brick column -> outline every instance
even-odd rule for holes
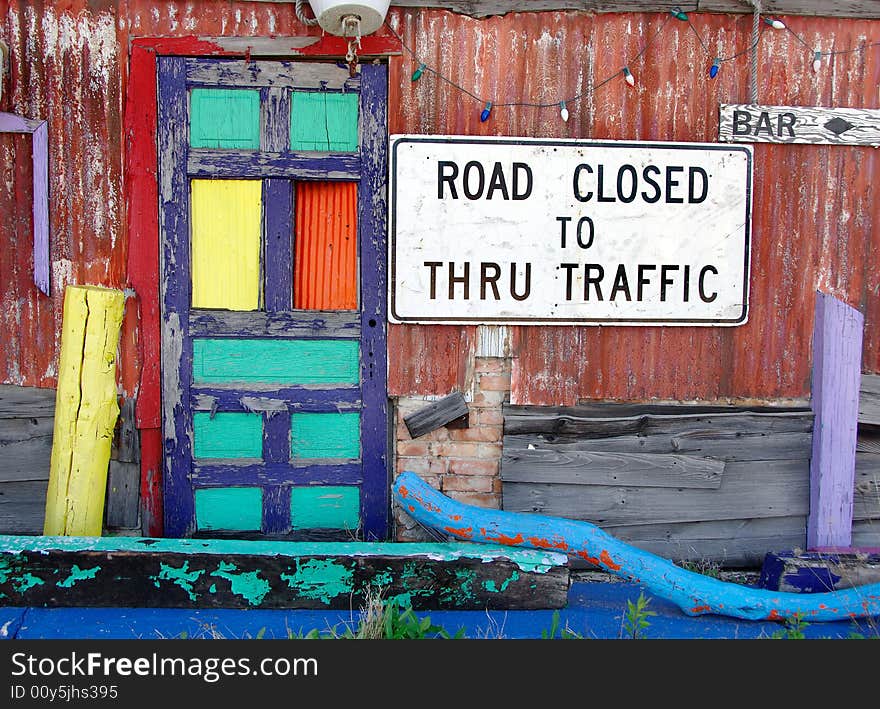
[[[509,399],[511,359],[496,357],[476,357],[474,365],[473,389],[468,399],[468,427],[459,429],[443,427],[412,440],[403,418],[426,405],[425,399],[408,397],[396,401],[396,446],[395,475],[404,471],[413,471],[435,488],[452,498],[476,506],[501,509],[500,463],[502,448],[503,423],[502,406]],[[435,538],[395,505],[393,510],[394,538],[398,541],[423,541]],[[450,393],[444,392],[437,397]]]

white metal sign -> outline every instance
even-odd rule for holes
[[[392,135],[391,142],[389,220],[389,320],[399,323],[677,325],[734,326],[746,322],[748,309],[752,159],[752,147],[696,143],[657,143],[445,136]]]

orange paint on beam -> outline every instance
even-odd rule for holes
[[[603,565],[612,570],[617,571],[622,567],[620,565],[615,563],[607,551],[608,550],[603,550],[600,554],[600,560]]]
[[[467,539],[472,538],[473,534],[473,527],[461,528],[456,528],[449,526],[445,526],[444,530],[455,536],[460,537]]]
[[[709,612],[711,611],[711,607],[708,605],[699,605],[701,606],[696,606],[691,609],[692,614],[699,614]]]
[[[600,564],[599,559],[589,556],[586,551],[581,550],[577,552],[577,555],[581,557],[585,560],[591,564],[595,566],[599,566]]]
[[[539,548],[568,550],[568,545],[564,540],[550,541],[545,538],[533,537],[529,537],[528,540],[531,544]]]

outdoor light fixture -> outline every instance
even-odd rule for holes
[[[337,36],[356,37],[371,34],[380,28],[383,24],[390,5],[390,0],[362,0],[358,2],[341,2],[337,0],[308,0],[311,6],[317,22],[324,31]]]

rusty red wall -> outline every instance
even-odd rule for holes
[[[814,301],[817,288],[830,293],[866,313],[863,369],[880,371],[880,158],[872,147],[755,144],[750,320],[738,328],[653,327],[513,327],[512,401],[516,403],[570,405],[587,398],[631,400],[660,399],[687,400],[803,398],[809,396]],[[694,29],[664,13],[587,15],[573,12],[510,15],[479,21],[444,12],[410,11],[399,14],[398,33],[421,61],[495,106],[489,122],[478,121],[482,103],[428,74],[414,84],[409,77],[418,64],[409,54],[392,63],[391,90],[390,132],[717,142],[719,103],[751,103],[749,48],[752,29],[752,16],[690,14]],[[758,104],[879,108],[880,46],[825,59],[820,73],[811,72],[812,53],[794,35],[824,52],[855,48],[880,37],[880,21],[782,17],[793,32],[768,29],[760,37],[757,78]],[[470,346],[474,328],[391,326],[392,393],[442,393],[465,386],[466,368],[459,351]],[[571,118],[563,123],[556,107],[500,106],[504,102],[550,103],[585,92],[588,97],[568,106]],[[714,56],[730,57],[740,52],[744,55],[724,64],[716,80],[706,74]],[[630,88],[618,73],[627,62],[637,82]],[[438,364],[437,355],[449,357],[444,368]]]
[[[513,400],[518,403],[571,404],[582,398],[648,399],[799,398],[809,395],[813,309],[816,289],[826,290],[866,313],[863,369],[880,372],[880,247],[877,155],[872,147],[756,144],[750,322],[739,328],[513,327]],[[23,137],[0,135],[0,346],[0,382],[45,386],[55,385],[63,287],[68,283],[127,284],[123,116],[129,39],[140,36],[315,34],[296,21],[292,3],[115,1],[107,0],[0,0],[0,34],[11,46],[11,74],[0,109],[49,121],[52,298],[41,296],[31,284],[29,152]],[[479,122],[480,102],[428,72],[418,83],[409,79],[418,62],[405,51],[390,60],[389,132],[692,141],[716,141],[719,103],[749,103],[750,15],[690,15],[697,32],[664,14],[522,13],[477,20],[445,11],[392,9],[388,20],[419,59],[465,89],[496,104],[490,122]],[[791,32],[770,30],[761,36],[757,82],[759,103],[878,108],[880,47],[835,56],[815,75],[809,67],[813,57]],[[475,342],[475,328],[451,326],[391,326],[389,338],[390,394],[442,394],[464,385]],[[877,40],[880,21],[794,17],[782,19],[810,46],[835,52]],[[121,375],[124,392],[136,391],[136,308],[129,307],[123,335]],[[505,102],[550,103],[582,93],[587,96],[569,105],[571,120],[562,123],[555,107],[501,106]],[[744,55],[726,64],[713,82],[705,75],[712,56]],[[629,88],[616,73],[627,60],[638,82]]]

